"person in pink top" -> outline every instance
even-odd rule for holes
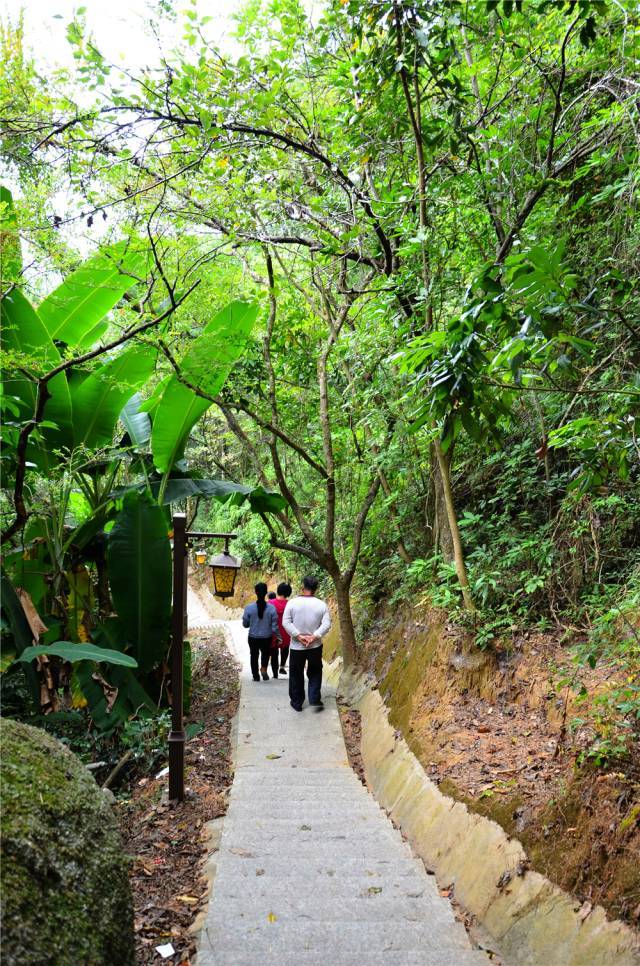
[[[290,637],[288,633],[283,629],[283,616],[286,605],[291,595],[292,591],[291,585],[285,582],[281,582],[277,588],[277,596],[269,602],[276,608],[279,629],[282,640],[279,643],[275,635],[272,641],[272,667],[274,663],[274,652],[276,661],[277,659],[278,648],[280,652],[280,658],[279,675],[286,675],[286,664],[289,653]]]

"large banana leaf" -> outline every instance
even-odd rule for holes
[[[157,350],[148,346],[140,345],[126,349],[91,373],[81,384],[71,383],[73,409],[75,445],[91,447],[110,444],[113,438],[114,429],[123,407],[139,387],[147,381],[154,367]]]
[[[76,662],[83,660],[88,660],[133,668],[137,667],[137,662],[133,657],[116,650],[101,647],[88,643],[79,643],[60,641],[54,644],[38,646],[33,645],[25,648],[18,659],[21,662],[27,662],[43,655],[59,657],[65,661]]]
[[[32,371],[35,376],[39,376],[56,367],[61,361],[60,353],[50,337],[39,316],[29,301],[19,289],[15,288],[1,301],[0,310],[4,351],[19,354],[23,369]],[[28,457],[46,468],[53,462],[51,453],[52,449],[71,444],[71,428],[72,418],[71,401],[66,373],[62,372],[48,382],[49,397],[44,410],[44,419],[55,424],[57,428],[48,427],[41,430],[44,442],[39,458],[31,449]],[[21,403],[21,418],[26,419],[32,418],[36,404],[35,383],[25,374],[19,372],[10,356],[3,375],[3,392],[19,399]]]
[[[256,303],[233,301],[209,322],[180,362],[181,375],[192,385],[212,396],[218,393],[243,350],[256,320],[258,307]],[[167,384],[154,416],[152,436],[152,451],[155,465],[160,472],[166,473],[182,455],[191,430],[199,418],[212,404],[210,400],[200,397],[174,375]]]
[[[107,555],[109,578],[113,603],[123,625],[141,670],[146,671],[156,665],[165,656],[170,624],[172,576],[172,560],[165,511],[146,493],[131,492],[125,496],[123,509],[118,515],[109,536]]]
[[[125,404],[120,414],[120,420],[129,436],[132,445],[139,448],[144,447],[148,444],[151,437],[151,421],[147,412],[139,409],[142,402],[141,394],[137,393]]]
[[[19,288],[15,288],[2,298],[2,325],[5,348],[21,352],[25,357],[25,363],[39,375],[56,366],[61,360],[60,353],[51,338],[39,315]]]
[[[46,297],[39,307],[39,314],[51,338],[78,348],[91,344],[98,339],[106,327],[102,320],[134,283],[134,276],[140,277],[146,273],[147,257],[144,253],[129,250],[127,242],[121,242],[97,254],[91,258],[65,279],[63,283]]]
[[[240,505],[247,501],[254,512],[262,513],[279,511],[286,508],[286,501],[278,492],[265,490],[262,486],[253,487],[220,480],[181,477],[169,479],[164,492],[163,505],[183,500],[189,497],[203,496],[216,499],[222,502],[228,501],[234,505]],[[119,488],[111,493],[112,499],[122,497],[129,492],[141,493],[148,487],[152,495],[157,499],[161,486],[160,481],[154,481],[149,484],[143,482],[126,487]]]

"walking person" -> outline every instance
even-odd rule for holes
[[[249,629],[248,639],[250,651],[251,668],[254,681],[259,681],[261,673],[263,681],[269,680],[268,669],[272,640],[274,634],[280,641],[280,632],[278,624],[277,612],[273,606],[266,601],[267,591],[267,584],[260,582],[255,585],[256,601],[246,606],[244,610],[242,621],[244,627]],[[273,674],[274,678],[278,677],[277,668]]]
[[[283,625],[283,616],[288,600],[291,595],[292,589],[290,583],[282,582],[278,584],[276,597],[272,602],[278,615],[278,621],[282,643],[278,644],[272,641],[272,648],[276,648],[275,652],[277,657],[279,654],[279,675],[287,675],[286,666],[287,658],[289,654],[290,641],[290,637]],[[274,652],[272,649],[272,659]]]
[[[315,596],[319,581],[314,576],[306,576],[303,581],[302,594],[289,601],[285,608],[283,619],[283,628],[290,636],[289,673],[289,693],[291,707],[300,712],[305,699],[304,670],[307,664],[308,692],[309,704],[320,711],[324,707],[321,697],[322,669],[322,638],[331,628],[331,620],[326,603]]]

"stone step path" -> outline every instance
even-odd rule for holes
[[[485,955],[472,949],[463,926],[456,921],[448,901],[440,897],[435,882],[352,771],[347,760],[333,689],[323,686],[324,712],[306,707],[298,714],[289,707],[287,678],[256,683],[251,679],[246,633],[238,620],[225,624],[242,669],[235,776],[217,858],[217,869],[205,926],[201,933],[196,966],[367,966],[463,966],[488,963]]]
[[[198,629],[205,629],[214,626],[220,622],[214,620],[206,608],[200,597],[190,585],[187,587],[187,604],[188,626],[189,630]]]

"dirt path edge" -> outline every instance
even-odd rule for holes
[[[339,683],[339,700],[361,713],[362,755],[367,782],[374,796],[409,840],[415,852],[436,875],[441,885],[454,888],[456,900],[471,914],[495,946],[496,952],[511,966],[532,966],[543,963],[552,966],[638,966],[640,962],[640,943],[635,932],[619,920],[608,920],[603,907],[582,905],[542,875],[530,869],[526,854],[519,840],[509,837],[495,821],[470,813],[464,805],[442,794],[425,772],[401,735],[389,724],[387,709],[372,678],[354,672],[343,672],[338,659],[327,670],[328,679]]]

